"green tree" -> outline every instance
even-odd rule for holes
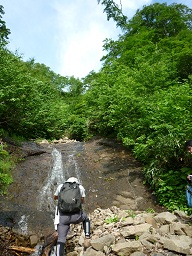
[[[191,31],[192,10],[187,7],[187,6],[179,4],[174,4],[167,6],[167,3],[161,4],[157,3],[152,5],[146,6],[141,10],[138,10],[136,14],[127,23],[127,29],[121,36],[120,34],[119,40],[115,42],[109,39],[105,41],[104,49],[109,53],[101,59],[106,61],[106,63],[110,63],[112,59],[115,59],[121,61],[125,64],[130,65],[134,65],[134,59],[137,54],[142,53],[145,49],[150,54],[158,48],[158,43],[162,41],[162,39],[170,38],[170,41],[177,36],[180,32],[187,31]]]
[[[121,7],[112,0],[98,0],[98,3],[100,3],[105,6],[104,11],[107,15],[107,20],[110,20],[112,18],[116,23],[117,27],[119,27],[123,30],[126,29],[127,21],[127,17],[123,14],[122,9],[122,5]],[[121,4],[121,1],[120,2]]]
[[[66,77],[64,89],[68,94],[68,96],[76,98],[75,97],[82,95],[84,91],[83,84],[83,82],[78,78],[76,78],[73,76],[69,77]]]
[[[28,137],[30,136],[35,138],[40,136],[45,137],[59,136],[61,133],[66,121],[65,121],[67,109],[65,102],[61,101],[61,94],[58,88],[58,81],[56,81],[57,76],[44,65],[23,62],[19,56],[16,56],[5,49],[0,49],[1,53],[0,68],[1,69],[0,76],[0,102],[1,102],[0,106],[1,110],[0,115],[1,123],[0,121],[1,127],[11,132]],[[61,125],[61,120],[63,120],[63,125]]]
[[[109,53],[101,59],[104,60],[102,69],[97,74],[93,73],[89,74],[84,80],[87,90],[84,96],[85,104],[84,110],[86,114],[89,131],[93,134],[101,134],[107,136],[113,136],[119,139],[128,147],[132,149],[136,158],[143,163],[145,167],[144,172],[146,179],[154,190],[160,202],[170,209],[183,209],[188,211],[185,201],[184,192],[184,175],[186,178],[186,171],[183,171],[183,163],[178,159],[185,158],[183,151],[183,143],[186,139],[191,137],[192,129],[189,125],[191,117],[191,59],[192,55],[191,48],[192,38],[191,23],[191,10],[185,6],[175,4],[168,6],[165,4],[155,4],[148,6],[144,6],[143,10],[138,10],[135,16],[129,21],[127,21],[126,29],[116,42],[110,39],[105,39],[104,49]],[[174,182],[174,173],[179,177],[178,181]],[[166,190],[166,197],[162,192]],[[166,189],[164,190],[163,184],[165,184]],[[181,182],[181,186],[177,185]],[[174,195],[182,195],[178,197]]]
[[[146,30],[152,30],[155,32],[153,36],[153,41],[156,42],[163,38],[176,36],[180,31],[187,29],[191,30],[192,26],[190,21],[192,18],[192,10],[186,6],[181,4],[175,4],[167,5],[166,3],[160,4],[161,3],[157,3],[148,6],[144,6],[142,10],[138,10],[134,16],[129,22],[128,26],[129,30],[128,31],[131,35],[140,33],[143,29]]]
[[[8,37],[10,33],[10,31],[6,26],[6,25],[5,21],[2,20],[4,13],[5,15],[3,8],[2,4],[1,6],[0,4],[0,47],[1,47],[7,44],[8,42]]]

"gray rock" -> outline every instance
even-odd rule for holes
[[[160,253],[152,253],[152,255],[150,256],[164,256],[164,254]]]
[[[170,233],[170,226],[168,225],[163,225],[159,228],[158,232],[162,235],[165,235],[169,233]]]
[[[131,254],[129,255],[131,256],[144,256],[146,255],[142,252],[135,252]]]
[[[103,236],[97,239],[91,241],[91,244],[94,249],[98,251],[103,251],[104,247],[105,246],[109,246],[115,242],[115,236],[111,234],[105,236]]]
[[[97,251],[92,248],[88,248],[83,254],[83,256],[105,256],[105,254],[100,251]]]
[[[138,251],[142,251],[142,244],[140,242],[136,241],[130,241],[123,243],[119,243],[112,246],[112,251],[116,253],[117,255],[121,255],[128,256],[132,253]]]
[[[85,252],[83,248],[84,234],[82,225],[75,225],[71,228],[71,232],[67,237],[67,245],[75,245],[74,250],[66,253],[71,256],[79,255],[80,256],[126,256],[142,256],[146,255],[151,256],[192,256],[192,226],[188,222],[188,218],[181,219],[182,213],[177,214],[177,216],[168,212],[158,214],[154,214],[143,212],[133,212],[133,217],[128,217],[128,212],[114,206],[109,209],[97,209],[90,214],[91,224],[91,246]],[[9,233],[15,230],[4,228],[0,226],[0,234],[2,238],[6,240],[6,236],[11,237]],[[38,237],[33,233],[28,237],[32,246],[37,243]],[[107,224],[105,219],[114,215],[118,216],[118,221]],[[20,241],[24,240],[23,235],[17,234],[17,240]]]
[[[31,235],[30,238],[30,245],[33,247],[37,245],[38,241],[39,240],[37,235]]]
[[[172,223],[172,222],[177,220],[177,217],[173,214],[169,212],[164,212],[162,213],[161,213],[155,216],[154,219],[158,222],[162,224],[168,224]]]
[[[139,236],[146,232],[150,232],[149,231],[152,226],[150,224],[146,223],[144,224],[143,224],[127,227],[122,229],[121,233],[124,237],[129,238],[133,238],[137,236]]]
[[[191,252],[192,240],[192,239],[190,239],[191,241],[183,240],[185,239],[180,240],[172,239],[166,239],[164,242],[164,248],[168,249],[168,250],[183,254],[190,254]]]
[[[192,237],[192,226],[188,225],[189,224],[177,223],[171,223],[170,226],[170,232],[171,234],[180,235],[186,235],[190,237]]]

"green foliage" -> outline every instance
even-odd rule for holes
[[[130,210],[126,210],[127,215],[128,213],[128,217],[136,218],[134,217],[136,217],[136,213],[134,211]]]
[[[192,17],[192,13],[190,9],[186,6],[181,4],[175,4],[168,5],[165,3],[159,4],[161,3],[157,3],[148,6],[144,6],[142,10],[138,10],[134,16],[129,22],[130,33],[135,34],[139,33],[143,29],[153,30],[155,32],[153,36],[153,41],[156,42],[162,39],[162,38],[175,36],[182,30],[191,29],[191,23],[189,22]]]
[[[3,148],[3,144],[1,144],[0,147],[0,194],[5,194],[9,185],[11,184],[13,180],[10,172],[13,166],[14,166],[13,162],[10,157],[8,152]]]
[[[66,132],[69,138],[72,139],[76,139],[80,141],[81,141],[85,138],[88,137],[88,131],[86,123],[86,119],[84,118],[73,115],[71,115],[68,121],[69,121],[68,127],[69,127]]]
[[[3,8],[2,4],[1,6],[0,4],[0,46],[2,47],[6,45],[7,43],[8,37],[10,33],[10,31],[6,26],[5,20],[4,22],[2,19],[2,15],[4,15],[5,14]]]
[[[171,170],[163,174],[160,174],[158,178],[156,178],[156,184],[154,184],[156,188],[155,190],[156,195],[159,199],[159,202],[171,211],[178,209],[183,211],[187,211],[187,208],[185,194],[184,192],[186,188],[186,178],[187,174],[185,169],[181,169],[180,171],[175,171]]]
[[[155,210],[151,208],[149,208],[145,211],[148,213],[155,213]]]
[[[139,239],[139,235],[136,235],[135,238],[136,241],[140,240]]]
[[[1,73],[0,71],[0,118],[1,120],[0,125],[9,132],[29,138],[46,137],[59,137],[63,132],[68,114],[68,107],[62,100],[58,87],[58,82],[54,83],[56,75],[44,65],[27,63],[23,62],[19,57],[12,54],[8,51],[1,48],[0,51],[1,55],[0,64]]]
[[[190,124],[191,116],[191,76],[192,72],[190,63],[192,58],[191,45],[192,39],[191,22],[190,24],[192,10],[183,5],[174,4],[169,6],[157,3],[139,10],[136,14],[127,24],[128,30],[115,42],[111,40],[105,40],[104,49],[109,53],[101,59],[105,61],[102,70],[97,74],[90,74],[88,77],[88,89],[85,95],[86,113],[89,119],[89,130],[93,132],[116,137],[122,141],[126,146],[132,148],[136,158],[144,164],[144,173],[147,181],[153,189],[160,202],[170,210],[177,209],[187,209],[185,197],[185,188],[186,182],[182,179],[178,177],[176,186],[173,173],[166,175],[172,170],[179,175],[181,168],[187,163],[183,145],[185,140],[191,137],[192,131]],[[185,159],[184,162],[179,159]]]
[[[121,8],[113,0],[97,1],[102,4],[108,19],[112,18],[121,29],[123,34],[115,41],[106,38],[103,48],[108,53],[102,58],[103,66],[98,73],[92,72],[82,80],[71,77],[63,77],[55,73],[43,64],[35,63],[34,59],[24,62],[21,57],[10,52],[1,45],[0,50],[0,129],[4,129],[10,134],[14,134],[28,138],[43,138],[52,139],[66,135],[73,139],[84,140],[96,134],[118,138],[126,146],[132,149],[136,158],[143,163],[146,182],[150,184],[160,203],[171,210],[180,209],[190,212],[185,200],[185,178],[187,174],[185,167],[191,167],[192,156],[184,152],[184,141],[191,138],[192,132],[191,120],[192,96],[192,33],[191,20],[192,10],[185,5],[177,4],[170,5],[157,3],[148,6],[144,6],[142,10],[138,10],[131,20],[124,15]],[[2,180],[9,182],[7,177],[3,176]],[[9,31],[5,29],[4,40]],[[113,217],[110,221],[114,221]]]
[[[112,18],[116,23],[118,28],[119,26],[121,29],[125,29],[127,24],[127,18],[122,12],[121,8],[112,0],[98,0],[98,3],[100,3],[105,6],[104,11],[107,15],[107,20],[110,20]]]
[[[111,216],[105,219],[105,223],[109,224],[113,223],[117,223],[119,220],[118,216],[116,215],[112,216]]]

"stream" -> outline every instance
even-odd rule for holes
[[[1,208],[0,217],[0,225],[9,226],[23,234],[37,234],[40,238],[46,236],[54,230],[54,215],[56,203],[53,199],[53,195],[58,185],[72,176],[76,177],[86,189],[86,203],[83,209],[89,213],[99,207],[104,209],[109,208],[113,205],[123,209],[138,210],[146,210],[151,208],[159,212],[163,209],[158,205],[149,189],[143,185],[142,166],[137,162],[129,151],[119,143],[113,140],[102,138],[95,138],[87,142],[70,141],[65,143],[57,143],[53,144],[43,143],[39,146],[43,149],[43,153],[26,157],[23,161],[19,162],[13,172],[13,177],[14,181],[11,185],[6,196],[1,196],[0,204]]]

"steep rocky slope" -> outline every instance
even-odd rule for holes
[[[7,195],[1,198],[0,205],[1,209],[0,220],[0,225],[6,228],[6,233],[2,227],[1,236],[1,242],[0,255],[19,255],[26,255],[20,252],[13,252],[7,249],[10,244],[19,246],[34,247],[35,244],[42,244],[46,236],[53,231],[54,205],[52,198],[54,191],[60,180],[57,176],[51,180],[54,167],[53,148],[61,152],[64,175],[74,175],[78,174],[87,192],[85,210],[90,214],[92,221],[92,241],[99,239],[108,233],[112,233],[115,240],[111,243],[114,245],[120,242],[138,241],[140,235],[124,236],[121,231],[127,224],[128,230],[133,225],[135,229],[135,215],[146,213],[148,212],[150,220],[153,216],[149,213],[154,211],[156,215],[167,211],[163,207],[159,206],[149,188],[143,184],[142,165],[135,160],[130,151],[125,148],[116,140],[97,137],[87,142],[83,142],[71,141],[66,138],[50,143],[44,141],[38,145],[32,142],[26,143],[19,147],[11,144],[9,148],[11,152],[15,151],[24,158],[16,167],[13,173],[14,181],[10,187]],[[69,255],[79,255],[83,253],[81,245],[82,238],[81,227],[72,228],[73,232],[69,235],[67,250]],[[164,237],[167,231],[171,235],[181,235],[191,236],[185,231],[181,231],[183,227],[176,228],[177,232],[172,230],[174,224],[181,221],[180,217],[175,220],[173,225],[169,222],[163,225],[161,229],[159,225],[153,226],[155,222],[149,223],[140,216],[142,220],[138,225],[146,223],[151,225],[149,229],[157,233],[161,230],[166,229]],[[124,252],[112,251],[111,246],[105,250],[98,250],[93,246],[86,253],[91,251],[89,255],[123,255]],[[43,198],[45,186],[48,191],[46,195],[50,200],[44,205],[39,205],[39,199]],[[191,225],[187,215],[184,223],[182,219],[181,224]],[[146,254],[144,243],[139,250]],[[131,216],[134,223],[129,222]],[[111,223],[106,223],[107,217]],[[163,242],[158,240],[155,244]],[[154,253],[154,248],[149,253]],[[183,253],[188,254],[189,250]],[[181,252],[175,251],[176,254]]]

